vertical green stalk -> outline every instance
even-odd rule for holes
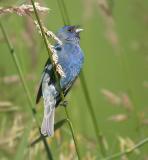
[[[64,25],[66,25],[66,23],[65,18],[66,20],[65,15],[63,9],[61,5],[61,0],[57,0],[57,1],[61,15]]]
[[[106,155],[106,151],[105,146],[103,141],[103,137],[101,132],[98,126],[97,121],[93,107],[89,93],[85,79],[83,72],[82,70],[80,77],[80,79],[82,87],[85,97],[87,104],[88,109],[93,123],[94,128],[98,143],[99,143],[100,149],[101,152],[104,157]],[[64,0],[57,0],[58,5],[60,10],[64,25],[70,25],[70,21],[67,10],[66,6],[64,2]]]
[[[73,128],[72,123],[70,120],[69,114],[67,109],[65,106],[65,112],[67,117],[67,121],[72,134],[73,139],[75,144],[76,150],[78,157],[79,160],[81,159],[80,155],[80,151],[79,151],[77,139],[76,139]]]
[[[90,97],[89,92],[87,87],[85,78],[83,72],[80,74],[80,79],[81,83],[85,96],[88,108],[93,124],[97,139],[98,143],[99,143],[101,152],[104,157],[106,154],[106,150],[104,144],[103,136],[98,126],[97,121],[93,107]]]
[[[46,36],[43,29],[40,19],[38,14],[33,0],[31,0],[31,1],[34,11],[36,18],[40,27],[40,28],[44,42],[49,56],[50,61],[52,65],[54,73],[54,76],[58,84],[58,88],[60,89],[60,95],[63,102],[64,100],[64,95],[61,88],[60,83],[60,79],[59,81],[58,75],[56,71],[54,63],[50,52],[48,48],[48,44],[46,38]],[[76,152],[79,160],[81,159],[80,154],[80,152],[78,146],[77,139],[75,137],[74,131],[72,125],[69,114],[68,113],[67,109],[65,106],[65,111],[68,121],[69,126],[73,139],[75,146]]]
[[[67,10],[64,0],[57,0],[58,6],[60,10],[63,21],[64,25],[70,25],[70,21]]]
[[[21,69],[19,61],[13,47],[5,30],[1,22],[0,23],[1,30],[8,46],[10,53],[12,57],[14,63],[15,63],[19,76],[23,86],[25,92],[29,103],[28,108],[29,106],[29,110],[31,110],[32,115],[35,120],[38,127],[40,133],[40,131],[39,122],[38,118],[36,114],[36,112],[33,101],[31,97],[31,95],[28,88],[23,75],[22,69]],[[49,160],[52,160],[53,159],[52,156],[50,149],[46,140],[42,135],[43,134],[39,133],[41,134],[42,138],[47,154]]]
[[[132,78],[131,79],[132,71],[131,72],[130,67],[128,67],[129,65],[127,61],[127,59],[125,53],[121,52],[121,53],[118,58],[119,63],[121,70],[123,74],[123,85],[126,86],[126,85],[128,86],[127,91],[129,95],[129,97],[130,97],[133,104],[134,108],[133,112],[132,112],[135,118],[137,126],[136,127],[137,134],[139,134],[140,136],[141,132],[141,126],[140,121],[137,110],[136,97],[134,95],[134,91],[133,87],[134,89]]]

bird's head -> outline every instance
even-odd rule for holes
[[[63,27],[58,31],[57,36],[61,41],[77,42],[79,42],[80,37],[79,33],[84,30],[82,29],[80,29],[79,26],[65,26]]]

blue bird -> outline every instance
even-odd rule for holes
[[[80,38],[79,33],[84,29],[80,29],[76,26],[64,26],[58,31],[57,36],[62,42],[62,45],[58,44],[55,44],[54,49],[56,50],[58,57],[58,62],[61,66],[63,70],[65,75],[64,77],[60,77],[60,85],[65,97],[71,88],[74,82],[78,76],[82,67],[84,59],[83,51],[81,49],[79,44],[80,40]],[[38,103],[42,95],[44,102],[44,115],[41,127],[41,133],[44,135],[53,136],[54,132],[54,121],[55,109],[61,101],[60,92],[56,81],[54,77],[54,74],[52,66],[49,59],[48,59],[45,65],[45,67],[42,75],[41,82],[37,96],[36,101],[36,103]]]

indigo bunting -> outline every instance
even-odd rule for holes
[[[56,44],[54,45],[54,49],[56,50],[58,58],[58,62],[61,66],[63,70],[65,75],[64,77],[60,77],[60,86],[63,92],[64,96],[66,96],[66,95],[71,88],[74,82],[78,76],[82,67],[84,59],[83,52],[81,49],[79,44],[80,40],[80,36],[79,33],[84,29],[80,29],[76,26],[64,26],[58,31],[57,36],[62,42],[62,46],[61,44]],[[36,101],[36,103],[38,103],[42,95],[44,102],[44,115],[41,127],[41,133],[44,135],[53,136],[54,132],[54,119],[55,109],[61,101],[60,92],[57,86],[57,83],[53,75],[54,73],[49,59],[48,59],[45,65],[45,66],[41,80],[41,82],[37,96]]]

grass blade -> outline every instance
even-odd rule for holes
[[[26,128],[25,129],[24,133],[22,137],[23,137],[18,147],[14,160],[21,160],[19,159],[23,160],[24,156],[24,152],[26,148],[28,145],[28,138],[30,131],[32,127],[32,121],[28,121],[30,122],[28,123]]]

